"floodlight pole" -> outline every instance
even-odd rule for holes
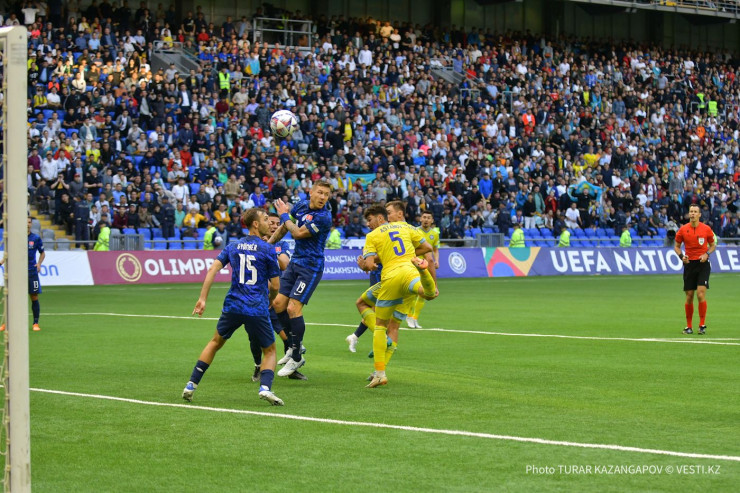
[[[31,492],[30,431],[29,363],[27,240],[27,152],[26,102],[27,98],[27,31],[25,27],[17,26],[0,29],[5,41],[4,72],[5,96],[4,144],[5,154],[5,192],[7,196],[5,223],[7,235],[7,260],[5,264],[8,273],[6,291],[6,299],[8,342],[10,350],[8,356],[8,387],[10,425],[9,430],[10,492]]]

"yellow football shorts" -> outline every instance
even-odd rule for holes
[[[409,266],[396,269],[391,273],[389,277],[381,282],[380,288],[375,295],[376,299],[375,304],[376,318],[384,320],[389,320],[393,317],[399,320],[404,320],[409,312],[415,301],[416,294],[416,287],[420,280],[419,271],[410,264]]]

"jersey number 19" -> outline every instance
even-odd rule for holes
[[[239,256],[240,260],[239,267],[239,284],[253,285],[257,283],[257,269],[252,263],[256,258],[252,255],[247,255],[240,253]],[[249,272],[250,277],[245,283],[245,270]]]

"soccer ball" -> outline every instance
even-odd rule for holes
[[[295,132],[298,128],[299,124],[298,119],[295,114],[288,110],[279,110],[272,114],[270,121],[270,127],[273,134],[279,138],[284,138]]]
[[[215,236],[213,240],[213,244],[216,246],[220,246],[223,242],[223,238],[220,236]]]

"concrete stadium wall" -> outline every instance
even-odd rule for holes
[[[483,5],[473,0],[272,0],[274,6],[294,11],[326,13],[326,15],[365,16],[396,21],[408,21],[421,24],[434,23],[444,26],[453,24],[467,28],[489,28],[495,32],[530,30],[534,33],[544,33],[549,35],[570,34],[589,37],[612,38],[616,41],[658,42],[664,46],[689,46],[696,49],[708,48],[740,51],[740,24],[728,24],[694,25],[683,16],[638,9],[636,13],[628,13],[594,16],[589,14],[577,3],[554,0],[528,0],[501,4]],[[183,0],[177,5],[182,14],[200,4],[208,17],[215,22],[223,21],[228,14],[237,19],[244,15],[251,15],[263,0],[207,0],[203,1]],[[154,8],[157,2],[149,1],[149,5]]]

